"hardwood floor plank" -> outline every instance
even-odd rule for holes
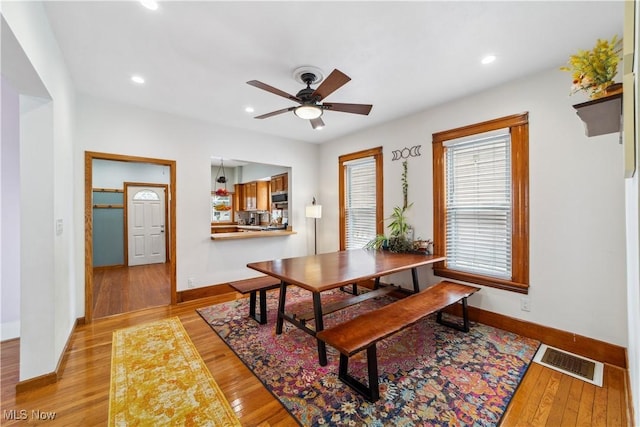
[[[56,383],[16,395],[15,388],[19,373],[19,340],[9,340],[0,344],[2,411],[23,410],[55,411],[56,419],[45,423],[51,426],[106,426],[108,416],[112,336],[115,330],[177,315],[209,370],[245,426],[286,427],[299,425],[287,411],[197,313],[194,309],[239,298],[236,292],[198,300],[194,300],[171,306],[162,306],[99,319],[90,324],[78,326],[69,341],[65,363]],[[562,424],[584,426],[628,426],[626,396],[624,390],[625,370],[605,365],[605,383],[603,388],[593,386],[532,362],[501,421],[500,427],[549,425],[561,415]],[[25,425],[25,421],[5,419],[0,420],[2,426]]]
[[[578,379],[572,378],[568,398],[563,412],[560,427],[567,427],[574,426],[576,425],[581,398],[584,387],[587,383]]]
[[[607,375],[607,370],[605,364],[605,372],[603,380],[603,387],[596,387],[594,397],[592,417],[592,425],[606,426],[608,393],[608,387],[610,382]]]
[[[571,377],[564,375],[560,375],[560,381],[551,406],[546,422],[546,425],[556,427],[561,425],[563,416],[567,405],[571,384],[573,379]]]
[[[548,386],[551,376],[552,371],[543,368],[535,383],[533,388],[527,397],[527,401],[519,418],[522,422],[533,422],[534,416],[537,412],[540,405],[543,394]]]
[[[580,400],[576,422],[576,427],[587,427],[592,425],[592,419],[593,409],[594,405],[595,393],[597,386],[590,384],[584,384],[582,394]]]
[[[540,365],[532,362],[524,376],[522,381],[506,410],[502,420],[503,425],[515,425],[516,420],[522,419],[522,414],[527,404],[529,396],[536,386],[539,377],[544,368]]]
[[[130,267],[124,266],[94,269],[94,318],[96,319],[132,311],[170,304],[171,300],[170,289],[170,263],[134,266]]]
[[[624,404],[625,382],[624,377],[619,370],[611,369],[606,369],[609,381],[607,407],[607,425],[627,425],[626,412],[624,409]]]
[[[547,425],[547,421],[556,395],[559,387],[562,376],[562,374],[556,371],[552,371],[547,384],[540,399],[539,404],[531,420],[532,424],[538,426],[542,426]],[[550,425],[550,427],[556,427],[551,425]]]

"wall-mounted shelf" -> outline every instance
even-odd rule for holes
[[[622,92],[617,93],[579,104],[574,105],[577,115],[581,118],[584,123],[586,136],[590,137],[621,131],[622,101]]]

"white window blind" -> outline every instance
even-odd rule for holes
[[[445,142],[446,182],[446,246],[447,268],[501,278],[510,279],[512,274],[512,214],[510,134],[508,128],[502,130]]]
[[[347,250],[362,248],[376,236],[376,164],[375,157],[371,156],[344,162],[345,184],[345,246]]]

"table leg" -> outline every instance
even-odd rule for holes
[[[323,319],[321,302],[320,293],[314,291],[313,296],[313,301],[315,321],[315,329],[316,333],[323,330]],[[317,339],[317,343],[319,362],[320,366],[326,366],[327,364],[326,344],[322,340]]]
[[[415,267],[411,269],[413,283],[414,293],[419,293],[420,291],[417,268]]]
[[[276,333],[279,336],[282,332],[284,320],[284,315],[286,295],[286,291],[287,283],[283,281],[281,281],[279,297],[278,308],[277,312]]]

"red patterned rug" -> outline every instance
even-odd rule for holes
[[[339,353],[328,346],[328,365],[323,367],[317,363],[316,339],[287,323],[281,335],[275,335],[275,324],[278,290],[268,292],[268,324],[260,325],[248,316],[248,298],[199,309],[199,314],[303,426],[365,425],[370,426],[493,426],[497,425],[539,346],[539,342],[481,324],[472,323],[470,332],[465,333],[437,324],[432,316],[378,343],[378,358],[380,379],[380,399],[375,403],[368,402],[337,378]],[[380,297],[325,316],[325,328],[392,301],[391,297]],[[291,286],[287,291],[287,312],[311,311],[311,293]],[[366,363],[364,352],[350,359],[349,371],[366,382]],[[336,291],[323,294],[323,302],[348,297],[344,292]]]

